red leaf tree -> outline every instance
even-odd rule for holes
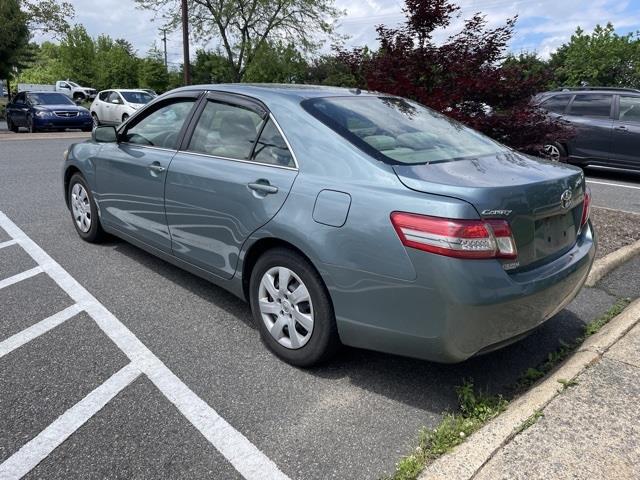
[[[435,31],[449,26],[452,20],[460,16],[459,7],[446,0],[406,0],[404,11],[407,20],[401,28],[389,28],[383,25],[376,26],[380,48],[374,53],[361,49],[338,51],[338,59],[351,73],[362,88],[411,98],[460,121],[503,143],[522,151],[538,154],[546,143],[565,140],[571,133],[567,128],[549,118],[530,104],[531,97],[546,88],[550,80],[550,71],[533,77],[517,62],[505,62],[507,45],[512,37],[517,17],[511,18],[503,25],[493,29],[488,28],[486,18],[479,13],[464,21],[464,27],[439,45],[433,39]]]

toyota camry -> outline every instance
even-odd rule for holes
[[[214,85],[184,87],[156,98],[118,127],[97,126],[90,141],[73,145],[66,153],[63,175],[64,194],[76,231],[85,241],[98,242],[109,232],[248,300],[264,343],[279,357],[297,366],[310,366],[329,358],[341,344],[442,362],[458,362],[512,343],[533,331],[571,301],[583,285],[595,256],[596,239],[589,217],[590,195],[581,169],[521,154],[411,100],[377,93],[324,87],[264,85]]]

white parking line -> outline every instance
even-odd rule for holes
[[[602,185],[619,187],[624,188],[640,190],[640,186],[635,186],[623,184],[613,183],[609,182],[605,182],[590,180],[586,180],[587,183],[596,184]]]
[[[0,249],[11,246],[12,245],[17,244],[17,241],[12,239],[12,240],[7,241],[0,243]]]
[[[265,455],[241,433],[235,429],[185,384],[157,357],[122,323],[93,296],[6,216],[0,211],[0,225],[41,267],[78,305],[90,315],[106,335],[129,357],[133,366],[146,375],[156,386],[203,435],[233,466],[246,480],[288,480],[287,476]]]
[[[0,342],[0,358],[23,345],[54,328],[83,310],[79,305],[75,304],[59,312]]]
[[[0,280],[0,289],[2,289],[43,272],[43,267],[38,266],[5,279]]]
[[[98,412],[121,391],[135,380],[142,373],[132,364],[128,364],[59,417],[51,424],[0,465],[0,479],[16,480],[21,478],[34,468],[94,415]]]

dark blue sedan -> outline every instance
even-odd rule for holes
[[[8,129],[14,132],[18,132],[20,127],[25,127],[32,133],[39,131],[50,130],[80,129],[84,131],[91,131],[93,126],[90,114],[86,108],[78,106],[69,98],[63,94],[55,92],[20,92],[7,106],[6,112]]]

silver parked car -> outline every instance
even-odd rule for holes
[[[457,362],[515,341],[547,321],[573,299],[583,285],[595,256],[596,240],[589,218],[590,196],[579,168],[522,155],[414,102],[402,98],[350,90],[310,86],[212,85],[186,87],[158,97],[119,127],[97,127],[91,141],[73,145],[66,154],[63,176],[64,193],[76,230],[84,240],[95,242],[107,231],[216,284],[249,301],[264,343],[279,356],[294,365],[309,366],[326,359],[342,344],[444,362]]]
[[[140,108],[148,103],[155,97],[145,90],[130,90],[118,89],[116,90],[107,90],[99,92],[92,104],[90,108],[91,115],[95,126],[105,124],[118,125],[126,120]]]

